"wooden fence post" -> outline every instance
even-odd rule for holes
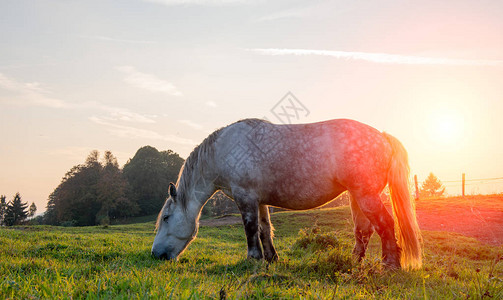
[[[415,187],[415,199],[418,200],[419,198],[419,193],[418,184],[417,175],[414,175]]]
[[[465,173],[462,173],[462,197],[465,197]]]

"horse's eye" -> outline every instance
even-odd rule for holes
[[[169,218],[169,216],[164,216],[163,219],[163,221],[167,223]]]

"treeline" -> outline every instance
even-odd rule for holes
[[[97,151],[92,151],[83,164],[76,165],[67,172],[59,184],[49,196],[46,212],[42,215],[34,217],[37,209],[34,203],[28,208],[28,202],[22,202],[20,194],[16,193],[11,201],[7,201],[6,196],[0,196],[0,226],[9,226],[23,224],[42,224],[71,226],[108,225],[115,219],[152,215],[158,213],[168,195],[169,182],[175,182],[184,161],[179,155],[171,150],[160,151],[150,146],[146,146],[139,149],[134,156],[121,169],[114,155],[110,151],[106,151],[101,159]],[[235,203],[221,192],[217,192],[207,203],[203,209],[202,215],[210,217],[239,212]],[[419,191],[420,197],[439,197],[444,194],[445,188],[437,177],[431,173],[423,183]],[[349,194],[345,194],[323,207],[341,206],[349,204]]]
[[[176,181],[178,173],[184,161],[178,154],[170,150],[160,151],[150,146],[146,146],[139,149],[131,160],[127,162],[121,170],[115,157],[110,151],[106,151],[100,160],[98,151],[92,151],[83,164],[79,164],[66,173],[61,182],[49,196],[47,210],[43,216],[43,223],[52,225],[75,226],[100,225],[108,225],[114,219],[155,214],[160,210],[168,194],[169,182]]]
[[[22,224],[26,219],[35,215],[37,208],[33,202],[28,209],[28,202],[22,202],[21,195],[17,192],[11,201],[7,202],[5,194],[0,196],[0,226],[10,226]]]
[[[222,191],[218,191],[211,197],[203,208],[201,214],[204,217],[214,217],[229,214],[239,213],[239,209],[232,199],[226,196]]]

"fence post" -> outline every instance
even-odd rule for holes
[[[462,173],[462,197],[465,197],[465,173]]]
[[[418,184],[417,175],[414,175],[415,187],[415,199],[418,200],[419,198],[419,193]]]

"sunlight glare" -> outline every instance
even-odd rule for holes
[[[433,113],[430,119],[429,126],[429,131],[431,140],[437,145],[445,148],[449,148],[454,147],[462,141],[464,134],[464,119],[461,113],[451,109],[447,109],[443,110],[440,110]]]

